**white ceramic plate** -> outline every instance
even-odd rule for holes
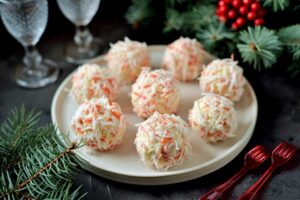
[[[106,152],[99,152],[91,150],[85,146],[75,151],[81,163],[79,164],[84,168],[94,173],[112,180],[128,183],[150,185],[158,185],[182,182],[200,177],[212,172],[220,168],[229,162],[241,152],[251,138],[255,125],[257,117],[257,102],[255,94],[250,84],[247,81],[244,94],[240,101],[235,104],[238,114],[238,128],[236,132],[236,137],[215,144],[211,144],[201,140],[197,134],[192,134],[191,140],[193,157],[184,161],[183,165],[172,168],[166,171],[158,171],[143,165],[138,156],[133,143],[137,129],[135,124],[144,121],[133,113],[130,98],[130,87],[128,86],[123,88],[120,95],[117,100],[126,116],[127,123],[127,127],[125,139],[119,148]],[[68,134],[71,140],[77,139],[75,134],[70,129],[70,123],[78,105],[68,92],[71,87],[71,74],[63,81],[57,90],[52,102],[52,109],[51,111],[53,123],[58,127],[58,134]],[[187,83],[181,83],[180,88],[181,100],[177,114],[187,121],[189,109],[191,109],[194,101],[200,97],[198,81]],[[152,65],[159,66],[166,46],[158,45],[148,47],[150,52]],[[90,62],[105,64],[102,55]],[[207,54],[207,61],[212,58]]]

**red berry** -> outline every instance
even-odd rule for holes
[[[242,27],[246,22],[246,21],[243,17],[239,17],[236,21],[236,24],[240,27]]]
[[[232,2],[232,6],[236,8],[239,8],[241,4],[241,1],[239,0],[233,0]]]
[[[225,1],[221,0],[218,2],[219,7],[220,6],[222,6],[226,5]]]
[[[252,2],[252,0],[243,0],[243,3],[246,5],[250,5]]]
[[[231,19],[235,19],[237,15],[236,11],[234,10],[229,10],[228,14],[228,18]]]
[[[257,17],[255,12],[249,12],[247,15],[247,19],[251,21],[255,19]]]
[[[226,5],[224,6],[220,6],[218,9],[218,10],[220,13],[221,14],[225,14],[227,12],[228,8]]]
[[[231,25],[232,29],[237,30],[239,28],[237,24],[238,23],[233,22],[235,23],[231,23],[233,24]]]
[[[251,5],[251,10],[253,11],[257,11],[261,9],[261,6],[259,2],[253,2]]]
[[[224,0],[226,4],[230,4],[232,1],[233,0]]]
[[[242,15],[246,15],[248,11],[248,10],[247,6],[241,6],[239,9],[239,13]]]
[[[266,10],[264,9],[260,9],[257,13],[258,16],[260,17],[264,17],[266,14]]]
[[[260,26],[264,24],[265,22],[263,18],[259,18],[254,21],[255,26]]]

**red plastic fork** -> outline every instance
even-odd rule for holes
[[[207,193],[201,197],[200,198],[199,200],[211,200],[222,199],[232,187],[233,186],[246,174],[249,170],[254,169],[261,165],[264,161],[270,157],[270,153],[269,152],[264,146],[260,145],[258,145],[252,149],[245,155],[244,160],[244,164],[243,168],[238,171],[234,176],[224,183],[218,186]]]
[[[246,191],[239,199],[240,200],[253,200],[257,193],[271,176],[275,169],[282,165],[286,163],[293,158],[297,150],[293,145],[289,144],[286,142],[282,142],[273,150],[272,155],[272,163],[271,165],[257,182]]]

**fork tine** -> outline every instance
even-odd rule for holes
[[[285,156],[287,157],[285,158],[290,159],[296,154],[297,150],[295,147],[290,153]]]
[[[260,154],[256,156],[256,159],[258,159],[262,158],[266,156],[270,157],[271,156],[268,152],[267,150],[263,150]]]
[[[263,149],[259,149],[256,151],[252,153],[254,154],[251,154],[251,157],[256,158],[261,152],[262,154]]]
[[[277,154],[279,155],[283,155],[283,154],[288,148],[288,146],[287,148],[285,144],[284,147],[283,147],[279,150],[278,150]]]
[[[260,162],[261,162],[269,158],[270,156],[270,154],[268,154],[263,156],[257,161]]]
[[[286,142],[283,142],[281,143],[275,147],[273,151],[272,150],[272,154],[276,153],[282,149],[283,148],[284,148]]]
[[[295,149],[293,146],[291,146],[287,147],[287,148],[282,154],[283,157],[286,157],[289,153]]]
[[[262,145],[258,145],[256,146],[249,151],[248,154],[251,154],[260,149],[264,147]]]

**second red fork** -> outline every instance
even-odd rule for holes
[[[244,165],[242,169],[238,172],[230,179],[229,180],[213,189],[201,197],[199,200],[211,200],[222,199],[229,190],[230,189],[250,170],[258,167],[266,160],[270,157],[270,153],[269,152],[264,146],[260,145],[258,145],[252,149],[245,155],[244,160]]]

